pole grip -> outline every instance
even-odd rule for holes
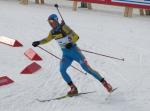
[[[63,22],[64,21],[65,22],[60,12],[58,7],[59,7],[57,3],[56,5],[55,3],[54,8],[55,6]]]
[[[54,7],[58,8],[59,7],[58,4],[55,4]]]

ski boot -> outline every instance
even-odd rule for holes
[[[69,97],[70,96],[73,96],[78,94],[78,91],[75,85],[71,82],[67,84],[70,86],[71,90],[67,93]]]
[[[102,85],[104,86],[109,93],[111,93],[113,90],[112,86],[108,83],[107,82],[104,78],[103,80],[101,80]]]

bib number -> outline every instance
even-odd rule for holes
[[[58,39],[57,40],[57,41],[62,48],[64,48],[66,44],[71,43],[72,42],[72,38],[67,36],[66,37]]]

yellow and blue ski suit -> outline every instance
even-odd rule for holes
[[[59,31],[54,31],[56,30],[52,29],[47,37],[41,40],[40,39],[40,44],[45,44],[52,40],[53,39],[55,39],[57,41],[61,48],[63,53],[61,62],[60,63],[60,71],[62,76],[64,80],[68,83],[72,82],[71,78],[70,77],[67,72],[67,69],[71,64],[74,60],[79,63],[84,70],[88,73],[95,77],[97,80],[102,81],[103,79],[99,73],[91,68],[88,64],[85,58],[78,47],[77,48],[76,42],[78,41],[79,37],[72,29],[65,24],[61,25],[61,26]],[[65,47],[68,43],[71,43],[71,47],[69,49]]]

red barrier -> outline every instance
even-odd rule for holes
[[[42,58],[32,49],[30,48],[26,51],[25,51],[24,55],[26,56],[31,60],[42,60]]]
[[[41,66],[34,62],[33,63],[24,68],[22,72],[21,70],[21,74],[31,74],[37,71],[41,68]]]
[[[7,77],[8,76],[2,76],[4,77],[0,77],[0,86],[10,84],[14,82],[14,81]]]
[[[0,36],[0,42],[14,47],[18,47],[23,46],[20,42],[14,39],[9,38],[4,36]]]

